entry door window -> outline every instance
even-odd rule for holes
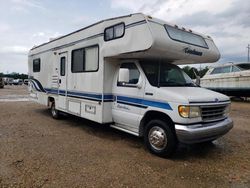
[[[66,61],[66,57],[61,57],[60,64],[60,76],[65,76],[65,67]]]

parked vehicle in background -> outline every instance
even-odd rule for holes
[[[170,156],[177,147],[178,141],[187,144],[211,141],[225,134],[233,127],[233,121],[229,118],[230,100],[227,96],[196,86],[192,81],[177,65],[184,64],[215,62],[220,58],[220,54],[211,37],[197,33],[191,30],[142,14],[133,14],[126,16],[104,20],[92,25],[33,48],[29,51],[28,60],[30,87],[30,95],[33,100],[51,108],[52,118],[58,118],[61,111],[94,121],[140,137],[144,137],[145,144],[152,153],[161,156]]]
[[[22,85],[23,84],[23,80],[21,79],[16,79],[14,80],[13,81],[13,85]]]
[[[4,81],[3,77],[0,77],[0,88],[4,88],[4,84],[5,86]]]
[[[3,78],[4,80],[4,84],[7,85],[12,85],[13,84],[13,80],[15,79],[9,77],[5,77]]]
[[[225,94],[229,96],[244,97],[250,97],[250,63],[225,63],[227,64],[222,64],[215,67],[211,67],[208,71],[204,76],[204,77],[200,79],[200,86],[209,89]]]
[[[29,79],[24,79],[24,84],[27,85],[29,84]]]

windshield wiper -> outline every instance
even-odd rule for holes
[[[181,87],[187,87],[185,86],[194,87],[198,87],[193,83],[185,83],[171,82],[162,82],[158,85],[161,87],[165,87],[163,86],[167,87],[166,86],[172,87],[176,86]]]
[[[185,83],[185,86],[198,87],[193,83]]]

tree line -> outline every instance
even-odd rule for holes
[[[181,69],[192,79],[196,79],[196,75],[199,76],[200,76],[201,79],[204,75],[205,75],[209,68],[207,67],[204,68],[199,70],[197,68],[188,66],[185,66]]]
[[[13,72],[13,73],[8,74],[0,73],[0,77],[7,77],[15,79],[28,79],[28,75],[26,74],[22,74]]]
[[[206,67],[202,69],[198,70],[197,68],[188,66],[184,66],[182,69],[191,79],[195,79],[197,75],[201,77],[203,77],[206,73],[208,71],[208,67]],[[16,79],[27,79],[28,77],[28,75],[26,74],[21,74],[13,72],[14,73],[6,74],[0,73],[0,77],[8,77]]]

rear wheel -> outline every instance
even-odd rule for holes
[[[55,107],[55,102],[52,102],[51,104],[51,108],[50,111],[51,109],[51,114],[54,119],[59,119],[60,117],[60,113]]]
[[[157,120],[151,120],[146,126],[145,128],[144,141],[146,145],[150,152],[159,156],[164,157],[169,157],[173,154],[176,149],[177,145],[177,140],[174,131],[170,128],[170,124],[163,122],[165,121]]]

